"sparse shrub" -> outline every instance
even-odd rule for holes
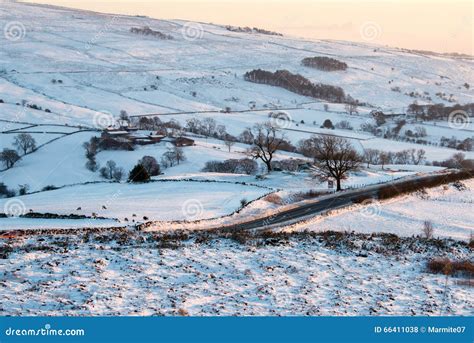
[[[283,204],[283,200],[282,199],[278,194],[274,193],[268,195],[263,199],[266,201],[274,204],[281,205]]]
[[[474,276],[474,262],[467,260],[454,261],[447,258],[434,258],[427,262],[427,268],[429,272],[437,274],[441,274],[448,275],[452,276],[457,274],[465,276],[470,277]]]
[[[242,198],[240,201],[240,203],[241,207],[245,207],[248,203],[247,199],[246,198]]]
[[[331,120],[330,119],[326,119],[321,126],[321,128],[332,129],[334,129],[334,126]]]
[[[59,188],[53,185],[48,185],[44,187],[43,186],[42,191],[49,191],[58,189]]]
[[[183,316],[189,316],[189,312],[185,309],[181,308],[178,311],[178,315]]]
[[[349,130],[353,130],[353,128],[349,121],[343,120],[343,121],[336,123],[335,127],[338,129]]]
[[[96,172],[99,168],[99,164],[97,164],[95,157],[96,156],[94,156],[87,160],[85,167],[89,170],[93,172]]]
[[[23,184],[25,185],[19,185],[19,195],[24,195],[28,192],[29,188],[30,188],[28,184]]]
[[[6,197],[6,198],[15,196],[15,191],[10,189],[2,182],[0,182],[0,198],[2,197]]]
[[[329,192],[325,191],[312,190],[312,189],[305,192],[300,192],[293,195],[292,196],[293,201],[298,201],[315,198],[320,196],[325,195]]]

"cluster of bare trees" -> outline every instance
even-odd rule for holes
[[[15,149],[4,148],[0,153],[0,160],[6,169],[13,167],[15,163],[21,159],[20,154],[25,155],[32,152],[36,150],[36,142],[34,138],[30,134],[26,133],[21,133],[14,137],[13,145]]]
[[[178,165],[182,162],[186,160],[186,158],[183,149],[178,147],[175,147],[168,149],[163,155],[161,159],[161,165],[165,168],[172,167],[176,165]]]
[[[168,40],[173,39],[173,36],[167,34],[163,34],[162,32],[154,30],[147,26],[141,27],[143,28],[132,27],[130,30],[131,33],[140,34],[147,36],[152,36],[159,39]]]
[[[224,140],[226,145],[230,153],[231,148],[239,139],[228,133],[227,133],[225,125],[218,124],[213,118],[207,117],[201,120],[196,118],[193,118],[186,120],[186,130],[192,133],[199,134],[203,135],[207,137],[212,137],[217,139]]]
[[[280,160],[272,161],[272,166],[273,170],[286,171],[296,172],[303,168],[309,167],[309,163],[308,162],[301,159],[283,159],[285,160]]]
[[[229,173],[238,174],[244,174],[251,175],[256,173],[258,169],[257,163],[254,159],[246,158],[241,159],[231,159],[223,161],[207,161],[203,170],[205,172]]]
[[[87,142],[83,143],[83,147],[85,150],[85,155],[87,160],[86,164],[86,168],[91,171],[95,172],[99,169],[99,165],[96,160],[96,156],[100,149],[100,139],[97,137],[91,137],[91,139]]]
[[[255,173],[257,169],[256,160],[260,160],[265,165],[267,172],[271,172],[276,165],[279,169],[292,170],[296,171],[302,163],[298,161],[288,164],[283,161],[274,162],[274,158],[277,151],[282,149],[287,142],[283,133],[275,126],[270,122],[255,125],[251,128],[247,128],[239,135],[238,140],[252,146],[246,150],[246,155],[252,159],[230,160],[221,162],[215,161],[208,161],[203,171],[212,172],[220,172],[239,173],[243,172],[248,174]],[[337,189],[341,190],[341,180],[346,177],[347,173],[358,168],[362,158],[352,146],[349,141],[342,138],[330,136],[313,136],[310,139],[300,142],[300,151],[305,155],[313,158],[315,167],[319,172],[320,176],[328,178],[334,178],[337,183]]]
[[[472,117],[474,114],[474,103],[469,103],[464,105],[456,104],[452,106],[446,106],[442,103],[436,104],[431,104],[421,105],[416,101],[408,106],[407,113],[413,114],[418,118],[425,120],[446,120],[449,116],[449,114],[455,111],[464,111]]]
[[[276,32],[258,28],[254,27],[253,28],[249,27],[238,27],[229,25],[225,25],[226,30],[234,32],[251,33],[257,33],[261,34],[279,36],[284,36],[280,33]]]
[[[245,73],[244,77],[247,81],[281,87],[298,94],[328,101],[341,103],[350,102],[346,96],[342,88],[330,85],[320,83],[316,84],[313,83],[302,75],[292,73],[287,70],[279,70],[273,72],[257,69]]]
[[[466,151],[473,151],[474,149],[474,136],[470,138],[467,138],[463,140],[460,140],[455,137],[448,138],[443,136],[440,140],[440,146],[447,147],[459,150]]]
[[[331,58],[323,56],[317,56],[315,57],[307,57],[302,60],[302,65],[314,68],[325,71],[329,71],[346,70],[348,65],[344,62]]]
[[[145,117],[140,117],[140,118],[136,124],[140,130],[156,130],[162,127],[163,123],[162,122],[158,116],[154,116],[156,117],[149,117],[151,118]]]
[[[414,165],[418,165],[423,163],[426,159],[426,154],[425,150],[421,149],[408,149],[396,152],[383,151],[376,149],[366,149],[364,152],[363,159],[369,168],[370,164],[375,165],[381,165],[383,169],[386,164],[395,164]]]
[[[100,168],[100,173],[103,178],[110,180],[121,181],[123,177],[124,173],[124,172],[123,168],[117,166],[116,162],[115,162],[111,160],[107,161],[104,167]]]
[[[466,159],[466,157],[464,153],[456,153],[451,157],[443,161],[433,161],[433,165],[436,166],[440,166],[448,168],[459,169],[474,170],[474,160],[472,159]]]
[[[0,153],[0,160],[6,169],[13,167],[14,164],[21,159],[21,158],[16,151],[12,149],[4,148]]]

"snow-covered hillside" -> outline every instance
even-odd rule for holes
[[[473,114],[463,110],[446,120],[441,115],[425,118],[407,112],[408,105],[461,104],[474,103],[474,58],[415,52],[390,47],[341,41],[311,40],[258,33],[235,32],[214,24],[107,14],[42,5],[0,1],[0,178],[0,315],[461,315],[473,315],[472,282],[455,273],[451,276],[428,273],[427,264],[433,257],[472,262],[472,211],[474,183],[467,173],[454,172],[474,158]],[[244,74],[260,68],[272,75],[279,69],[311,80],[299,83],[313,88],[345,90],[340,104],[297,94],[301,89],[255,83]],[[321,175],[321,160],[330,163],[338,158],[319,156],[312,145],[298,144],[313,135],[344,137],[338,142],[354,165],[344,177]],[[256,135],[245,129],[270,121],[275,134],[272,164],[262,157]],[[423,185],[435,186],[456,175],[464,181],[377,202],[371,197]],[[335,58],[348,69],[328,72],[301,65],[303,59],[316,56]],[[423,225],[434,230],[421,238]],[[341,181],[343,193],[333,190]]]
[[[5,2],[1,4],[0,26],[20,29],[19,38],[4,43],[0,55],[2,71],[0,88],[3,100],[10,104],[25,99],[51,109],[57,116],[45,120],[67,122],[71,124],[93,124],[91,111],[107,111],[116,115],[122,109],[133,115],[148,113],[169,113],[183,111],[220,110],[228,106],[233,110],[247,110],[251,101],[259,108],[272,105],[302,108],[294,113],[294,120],[308,119],[322,111],[322,104],[314,99],[300,96],[278,88],[248,83],[241,77],[246,71],[257,68],[270,70],[285,69],[304,75],[312,81],[339,86],[356,99],[387,111],[400,111],[413,101],[405,92],[427,92],[434,98],[437,92],[453,94],[459,103],[472,102],[474,92],[461,86],[465,83],[473,84],[473,61],[411,54],[391,48],[337,41],[307,41],[295,38],[231,32],[222,27],[209,24],[101,14],[42,6]],[[335,57],[347,63],[349,69],[339,72],[325,72],[302,66],[301,59],[315,55]],[[174,39],[164,40],[131,33],[130,28],[144,26],[171,35]],[[246,126],[249,118],[256,118],[257,113],[250,113],[236,119]],[[334,105],[333,111],[344,111],[340,105]],[[392,87],[401,87],[402,93],[391,91]],[[36,120],[25,113],[25,119]],[[435,102],[450,103],[437,98]],[[215,115],[223,120],[223,115]]]
[[[454,104],[445,99],[437,98],[436,93],[453,94],[452,99],[461,104],[473,102],[474,88],[466,88],[463,84],[474,84],[474,60],[409,53],[393,48],[351,42],[315,40],[227,31],[224,27],[211,24],[107,14],[25,3],[1,2],[0,7],[0,24],[4,34],[0,56],[0,149],[12,148],[15,135],[28,132],[36,140],[37,150],[24,156],[11,168],[0,172],[2,183],[18,194],[21,185],[28,185],[28,192],[35,192],[51,186],[57,187],[105,180],[98,174],[87,169],[82,144],[100,133],[99,129],[113,123],[122,109],[132,116],[154,113],[164,122],[173,119],[184,125],[189,118],[213,118],[231,134],[237,136],[247,127],[269,120],[269,113],[276,108],[288,114],[290,120],[285,122],[281,130],[293,145],[313,134],[331,134],[349,139],[357,150],[377,149],[395,152],[406,149],[425,149],[427,162],[445,160],[460,151],[438,145],[440,138],[453,136],[460,140],[473,137],[472,123],[459,128],[442,123],[407,122],[406,128],[414,131],[419,125],[426,130],[426,144],[388,139],[359,129],[361,125],[373,122],[370,111],[380,109],[387,113],[405,113],[406,107],[416,99],[422,105],[429,94],[433,103]],[[163,175],[154,178],[189,178],[215,180],[225,178],[266,186],[270,182],[245,175],[224,176],[201,172],[207,161],[243,158],[249,146],[240,142],[227,151],[223,141],[194,136],[195,146],[183,148],[187,160],[163,171]],[[366,105],[359,107],[357,114],[348,115],[343,104],[337,104],[299,95],[281,88],[244,81],[243,73],[259,68],[271,71],[283,69],[303,75],[313,82],[342,87],[345,92]],[[159,160],[171,144],[163,142],[129,151],[102,151],[96,156],[100,166],[113,159],[127,173],[140,158],[147,154]],[[327,186],[316,182],[308,174],[291,177],[287,174],[276,173],[270,176],[272,190],[284,189],[288,193]],[[375,168],[350,175],[344,186],[357,186],[391,179],[402,175]],[[346,71],[327,72],[302,66],[301,59],[314,56],[329,56],[347,63]],[[146,27],[172,37],[165,39],[133,33],[130,29]],[[336,124],[347,120],[353,129],[337,127],[333,131],[320,127],[327,118]],[[296,153],[278,152],[274,159],[306,158]],[[399,171],[424,172],[424,166],[401,167]],[[406,95],[413,92],[426,95],[422,99]],[[466,158],[474,157],[473,151],[466,151]],[[392,91],[397,86],[401,91]]]

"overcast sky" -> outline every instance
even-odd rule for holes
[[[255,26],[297,36],[322,39],[333,39],[355,41],[365,41],[398,47],[445,52],[455,52],[473,54],[473,33],[474,1],[398,0],[359,1],[349,0],[344,1],[314,0],[181,0],[118,0],[39,0],[38,2],[111,13],[147,15],[154,18],[182,19],[242,26]]]

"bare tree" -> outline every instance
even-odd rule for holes
[[[176,161],[179,166],[180,162],[185,161],[186,159],[183,149],[179,147],[174,147],[172,150],[172,151],[175,156]]]
[[[353,147],[349,141],[343,138],[332,136],[314,136],[310,139],[311,141],[312,151],[315,167],[326,177],[335,179],[337,186],[336,190],[341,191],[341,181],[349,171],[357,170],[362,160],[361,156],[358,153]]]
[[[426,151],[423,149],[419,149],[415,152],[412,152],[412,160],[415,165],[418,165],[423,162],[426,158]]]
[[[172,167],[174,166],[176,162],[175,157],[171,150],[167,150],[162,156],[161,159],[161,163],[164,168]]]
[[[123,110],[120,111],[120,117],[119,115],[120,120],[128,122],[130,121],[129,115],[128,115],[127,111]]]
[[[20,160],[20,157],[16,151],[12,149],[8,149],[6,148],[1,152],[0,153],[0,159],[3,163],[7,169],[13,167],[14,164],[19,160]]]
[[[367,168],[371,167],[370,166],[370,164],[377,164],[379,160],[379,157],[380,151],[379,151],[375,149],[365,149],[364,154],[364,160],[367,164]]]
[[[234,144],[235,146],[235,142],[228,139],[227,138],[224,142],[224,144],[228,147],[228,151],[231,152],[231,148]]]
[[[251,128],[246,128],[239,136],[239,140],[244,143],[247,144],[252,144],[254,139],[254,137]]]
[[[271,164],[274,154],[283,143],[284,141],[284,136],[278,133],[277,128],[269,122],[262,124],[256,124],[252,130],[252,134],[254,138],[252,147],[248,149],[247,154],[251,157],[255,159],[259,159],[265,163],[268,172],[272,172],[272,166]]]
[[[85,150],[85,154],[87,159],[91,159],[95,157],[98,151],[98,145],[93,142],[92,143],[92,140],[88,142],[84,142],[83,145],[82,145]]]
[[[388,153],[383,151],[379,153],[379,161],[381,165],[383,171],[385,164],[386,164],[390,162],[390,157]]]
[[[207,117],[202,120],[202,127],[205,135],[208,137],[212,136],[216,128],[217,123],[216,122],[213,118]]]
[[[414,157],[415,149],[411,149],[413,150],[403,150],[396,152],[394,158],[395,156],[396,161],[394,162],[397,164],[409,164],[412,158],[412,154]]]
[[[223,137],[224,139],[227,134],[225,125],[217,125],[216,128],[217,137],[222,139]]]
[[[18,149],[22,151],[24,155],[25,154],[32,151],[36,148],[36,142],[34,138],[29,134],[25,133],[19,133],[14,139],[13,145]]]
[[[358,113],[357,108],[357,103],[353,102],[352,102],[345,105],[345,109],[348,114],[351,115],[354,113]]]
[[[423,222],[423,227],[422,231],[425,237],[425,238],[430,239],[433,237],[434,231],[434,227],[432,222],[428,220],[427,220]]]
[[[198,133],[202,126],[202,124],[200,120],[196,118],[191,118],[186,120],[186,129],[190,132],[194,133]]]

